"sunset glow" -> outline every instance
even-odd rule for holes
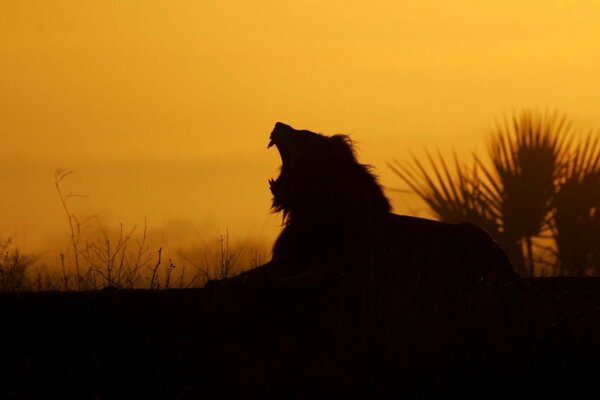
[[[123,2],[119,1],[45,1],[5,2],[0,8],[0,164],[2,238],[13,237],[22,247],[39,251],[68,230],[54,185],[53,172],[57,167],[75,171],[65,183],[66,190],[85,195],[73,205],[82,213],[96,214],[109,224],[143,225],[162,234],[166,242],[228,230],[235,236],[273,237],[279,228],[281,218],[269,214],[270,195],[267,180],[278,173],[279,155],[266,149],[269,133],[276,121],[323,133],[347,133],[357,142],[362,162],[373,164],[387,189],[404,187],[385,163],[427,149],[456,150],[463,155],[484,149],[493,120],[524,106],[565,112],[580,130],[600,128],[600,46],[600,3],[593,1],[414,1],[264,1],[260,2],[236,1]],[[398,212],[426,214],[413,196],[388,192]]]

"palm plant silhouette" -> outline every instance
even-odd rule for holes
[[[551,227],[556,246],[557,269],[564,275],[581,276],[590,270],[596,272],[600,271],[600,208],[600,147],[599,138],[590,133],[575,152],[570,162],[566,165],[560,181],[560,186],[553,200],[553,213],[551,221]]]
[[[472,167],[463,166],[454,154],[454,169],[450,169],[440,154],[437,162],[428,153],[429,171],[414,155],[411,163],[394,162],[390,167],[429,207],[436,217],[447,222],[469,221],[486,229],[507,252],[516,270],[523,276],[533,276],[536,262],[548,262],[534,252],[534,239],[549,235],[556,245],[545,249],[553,254],[555,273],[567,275],[584,275],[591,269],[600,270],[600,244],[600,217],[595,210],[600,210],[600,142],[590,134],[578,147],[573,146],[574,135],[571,125],[563,115],[524,110],[496,125],[488,151],[491,162],[487,164],[475,154]]]

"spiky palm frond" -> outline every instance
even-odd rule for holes
[[[572,140],[571,127],[564,116],[559,116],[556,112],[552,114],[526,110],[510,119],[506,119],[502,125],[498,124],[489,149],[493,168],[493,174],[486,170],[481,162],[479,162],[492,184],[486,187],[488,196],[500,205],[500,217],[504,234],[518,240],[536,236],[547,226],[552,197],[556,191],[556,184],[567,157]]]
[[[566,164],[573,138],[570,122],[556,112],[551,114],[526,110],[497,124],[489,150],[491,161],[491,168],[485,166],[481,159],[476,157],[476,162],[487,179],[481,187],[486,197],[497,206],[498,213],[497,218],[501,221],[502,241],[515,267],[521,274],[531,275],[534,269],[533,238],[549,228],[552,202],[562,170]],[[525,251],[521,248],[523,244],[527,245]]]
[[[453,157],[453,172],[439,151],[437,163],[430,153],[426,153],[428,165],[421,163],[418,158],[413,155],[412,160],[412,166],[395,160],[393,164],[388,165],[429,207],[436,217],[443,221],[454,223],[465,221],[473,223],[483,228],[496,237],[499,233],[499,227],[496,215],[495,205],[487,199],[481,189],[481,181],[478,175],[478,166],[474,164],[471,170],[459,162],[455,153]]]
[[[560,178],[560,187],[553,199],[553,206],[552,231],[555,242],[559,269],[562,275],[583,276],[590,270],[600,271],[600,138],[591,132],[573,154],[571,159],[565,165]]]
[[[492,166],[486,165],[477,155],[472,169],[461,166],[455,158],[455,172],[451,174],[443,158],[439,156],[439,167],[428,154],[430,174],[417,158],[413,157],[413,167],[409,168],[397,162],[391,167],[398,176],[425,201],[434,213],[442,220],[449,222],[464,220],[472,222],[489,231],[508,254],[515,267],[521,275],[531,275],[533,271],[533,255],[532,238],[548,228],[552,200],[557,190],[557,184],[567,160],[572,141],[571,126],[564,116],[527,110],[506,119],[496,127],[489,150]],[[527,244],[526,258],[522,246],[523,242]]]
[[[512,263],[520,274],[529,274],[524,268],[523,255],[520,242],[504,234],[502,230],[502,223],[501,202],[492,195],[494,186],[498,184],[489,177],[489,173],[478,162],[474,162],[471,169],[460,163],[454,153],[454,170],[451,171],[443,157],[438,153],[438,163],[434,162],[433,158],[427,153],[429,172],[426,168],[417,158],[413,156],[411,165],[395,161],[394,165],[388,164],[391,169],[426,203],[437,218],[443,221],[453,223],[465,221],[470,222],[485,229],[507,253]]]

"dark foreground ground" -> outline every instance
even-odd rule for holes
[[[391,312],[378,309],[371,302],[336,285],[317,284],[225,290],[107,291],[99,292],[2,294],[0,298],[0,399],[84,399],[141,398],[188,399],[209,398],[520,398],[597,398],[600,394],[600,279],[540,278],[514,285],[494,294],[453,301],[433,296],[410,295]]]

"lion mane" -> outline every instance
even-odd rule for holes
[[[359,163],[351,138],[344,135],[327,136],[306,130],[298,130],[278,121],[271,133],[268,147],[276,146],[282,161],[279,177],[268,181],[273,195],[272,210],[283,214],[283,228],[274,245],[271,262],[232,279],[238,281],[285,280],[306,278],[324,280],[334,277],[342,277],[376,287],[386,285],[412,287],[451,287],[461,290],[482,291],[508,284],[518,279],[506,255],[485,231],[469,223],[451,224],[419,218],[391,214],[391,206],[370,166]]]

